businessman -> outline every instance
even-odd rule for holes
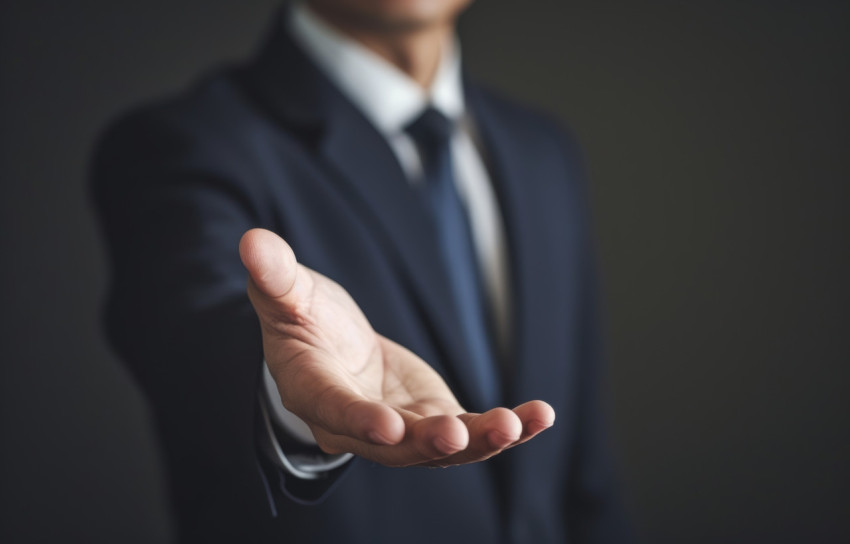
[[[316,0],[285,9],[256,58],[212,75],[185,94],[141,109],[116,122],[102,138],[93,166],[94,194],[112,256],[113,276],[107,314],[108,335],[150,399],[161,438],[180,538],[188,542],[623,542],[626,536],[600,415],[598,334],[584,176],[575,142],[551,120],[487,92],[463,78],[453,24],[468,0]]]

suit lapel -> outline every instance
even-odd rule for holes
[[[304,55],[291,40],[283,28],[277,28],[254,64],[248,66],[239,76],[251,95],[259,100],[273,117],[307,141],[332,169],[332,178],[339,188],[360,211],[360,215],[382,241],[405,279],[436,339],[444,362],[443,369],[451,386],[467,409],[482,410],[484,397],[465,362],[469,357],[450,293],[448,277],[443,267],[431,224],[431,218],[421,200],[412,189],[386,140]]]
[[[504,117],[504,112],[474,85],[466,84],[467,100],[478,129],[501,207],[507,238],[511,281],[512,325],[514,333],[512,354],[503,381],[505,402],[512,404],[527,400],[523,392],[527,383],[539,379],[546,379],[545,375],[535,376],[528,364],[538,368],[546,368],[546,364],[531,365],[536,361],[543,361],[552,351],[548,348],[555,339],[540,324],[547,319],[546,308],[550,306],[551,286],[555,278],[548,260],[547,246],[541,235],[549,229],[542,223],[545,210],[551,206],[546,197],[533,189],[535,184],[526,182],[530,176],[534,176],[537,166],[528,158],[537,156],[534,149],[526,149],[534,144],[516,135],[517,125]]]
[[[390,248],[434,330],[448,364],[446,370],[469,410],[482,410],[485,395],[474,378],[467,346],[460,332],[461,328],[449,286],[449,278],[442,264],[442,258],[433,233],[432,219],[419,195],[412,189],[395,156],[383,137],[350,104],[338,102],[336,114],[331,117],[321,148],[328,161],[335,166],[339,179],[357,198],[363,209],[377,225],[376,229],[386,240],[385,246]]]

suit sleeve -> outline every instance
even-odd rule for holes
[[[583,226],[580,255],[580,335],[581,343],[579,351],[577,433],[568,479],[570,483],[566,491],[567,513],[573,542],[584,544],[612,544],[632,541],[617,477],[616,465],[609,440],[605,396],[605,363],[600,294],[596,255],[593,236],[585,161],[580,147],[572,136],[559,130],[565,150],[568,175],[576,184]]]
[[[150,401],[161,437],[175,509],[211,518],[227,509],[227,500],[255,500],[257,515],[268,516],[270,511],[263,479],[276,491],[292,495],[301,502],[317,501],[326,493],[334,476],[309,485],[292,481],[258,457],[257,435],[261,429],[257,403],[263,354],[259,324],[245,291],[247,275],[238,256],[238,242],[245,231],[254,227],[274,228],[261,183],[254,181],[249,163],[227,138],[210,134],[195,119],[182,121],[179,116],[153,113],[137,114],[117,124],[102,138],[92,165],[94,200],[109,251],[112,276],[105,315],[107,335]]]

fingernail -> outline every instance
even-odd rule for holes
[[[498,448],[503,448],[517,440],[517,438],[513,438],[501,432],[497,431],[491,431],[488,435],[488,440],[491,446]]]
[[[373,442],[378,444],[387,445],[391,444],[391,442],[379,433],[376,431],[371,431],[367,433],[368,438]]]
[[[442,453],[447,454],[451,454],[458,451],[458,447],[451,444],[442,437],[437,436],[433,441],[435,448]]]
[[[529,423],[529,427],[531,432],[538,433],[543,431],[551,427],[554,424],[540,421],[533,421]]]

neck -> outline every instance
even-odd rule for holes
[[[383,37],[377,38],[369,35],[353,36],[362,44],[395,66],[426,90],[430,87],[435,77],[441,61],[443,50],[450,42],[450,31],[417,34],[411,36]]]
[[[450,45],[453,34],[453,24],[450,22],[419,26],[397,27],[397,28],[358,24],[356,19],[346,17],[329,10],[323,9],[322,3],[317,2],[310,5],[319,16],[339,31],[355,40],[392,64],[426,90],[430,87],[436,75],[445,47]]]

